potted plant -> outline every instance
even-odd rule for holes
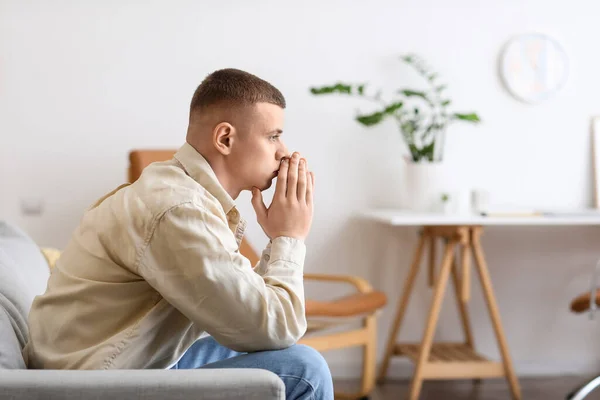
[[[418,210],[431,210],[432,202],[439,199],[440,172],[444,154],[444,143],[447,127],[455,121],[461,121],[469,123],[480,123],[480,118],[475,112],[451,112],[451,100],[446,94],[447,85],[442,83],[438,74],[432,71],[418,55],[410,54],[399,57],[403,62],[415,69],[428,85],[427,89],[416,89],[402,88],[395,90],[389,100],[382,99],[382,89],[372,94],[365,83],[344,83],[340,82],[330,85],[309,88],[312,95],[326,95],[333,94],[353,96],[373,102],[377,105],[378,109],[370,113],[358,113],[355,117],[356,121],[366,127],[373,127],[390,118],[396,123],[406,146],[406,191],[409,196],[407,203],[410,208]]]

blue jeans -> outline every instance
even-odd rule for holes
[[[269,370],[279,376],[284,383],[286,390],[286,399],[319,400],[334,400],[332,379],[328,365],[320,353],[308,346],[297,344],[285,349],[279,350],[244,353],[237,352],[221,345],[212,337],[205,337],[195,342],[172,369],[223,368],[256,368]]]

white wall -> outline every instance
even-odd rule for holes
[[[591,164],[589,152],[589,117],[598,113],[598,74],[600,63],[595,38],[600,35],[597,17],[600,7],[594,0],[579,1],[569,6],[540,0],[484,2],[473,0],[374,1],[305,1],[294,5],[276,1],[106,1],[52,1],[0,0],[0,216],[22,225],[40,244],[63,247],[86,206],[125,179],[127,152],[134,147],[178,147],[184,139],[188,105],[195,86],[213,69],[232,66],[253,72],[277,85],[289,100],[285,137],[290,148],[304,152],[317,175],[316,214],[306,264],[306,271],[362,275],[390,296],[390,305],[379,320],[380,355],[416,239],[414,229],[391,229],[354,219],[354,214],[368,207],[397,204],[401,184],[403,143],[392,122],[368,131],[352,121],[355,109],[364,105],[351,99],[310,97],[308,86],[343,80],[385,83],[389,89],[421,82],[397,61],[397,55],[414,50],[426,58],[449,82],[452,99],[459,109],[478,111],[485,122],[479,127],[456,125],[451,129],[446,155],[461,182],[487,188],[497,200],[543,207],[581,207],[591,205]],[[562,228],[544,230],[535,228],[494,228],[487,231],[484,242],[511,351],[520,374],[550,374],[600,371],[597,327],[585,317],[568,313],[569,300],[587,288],[589,272],[599,253],[596,245],[600,237],[597,228]],[[561,42],[570,56],[570,77],[562,93],[539,106],[527,106],[512,99],[502,88],[496,72],[498,54],[504,42],[515,34],[532,31],[548,32]],[[476,342],[480,350],[492,357],[499,356],[480,292],[476,289],[472,303]],[[401,336],[414,341],[421,336],[429,294],[422,274]],[[356,375],[359,352],[351,350],[326,353],[336,376]],[[438,329],[438,338],[457,338],[459,325],[450,296]],[[237,203],[251,223],[248,237],[257,247],[265,242],[246,194]],[[39,218],[20,214],[21,199],[42,198],[46,208]],[[411,372],[400,361],[393,366],[396,376]],[[321,286],[306,289],[311,297],[324,296]]]

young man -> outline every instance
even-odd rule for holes
[[[264,368],[278,374],[285,383],[287,399],[334,399],[329,368],[320,354],[309,347],[295,344],[306,331],[303,282],[304,242],[312,223],[314,176],[298,152],[290,156],[281,138],[285,101],[280,91],[262,79],[240,70],[228,69],[213,72],[198,87],[192,99],[186,142],[170,161],[151,164],[135,183],[109,193],[86,212],[51,274],[46,292],[35,299],[29,316],[30,340],[24,352],[30,368],[64,369],[199,368]],[[259,263],[254,267],[237,251],[246,226],[233,203],[242,190],[252,190],[252,202],[261,226],[270,240]],[[277,175],[277,183],[272,204],[266,208],[260,191],[269,188]]]

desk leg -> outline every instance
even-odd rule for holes
[[[467,279],[468,273],[464,274],[465,257],[466,255],[464,250],[469,249],[469,245],[460,245],[461,251],[461,258],[463,269],[462,277],[459,277],[458,270],[458,264],[454,261],[452,271],[452,276],[455,298],[461,321],[465,337],[465,344],[475,353],[475,347],[471,324],[468,312],[468,302],[462,297],[466,283],[465,284],[465,279]],[[477,384],[483,381],[479,378],[474,378],[473,382]]]
[[[485,261],[481,245],[480,238],[482,231],[482,227],[475,227],[472,232],[472,236],[473,252],[483,289],[486,301],[488,307],[503,360],[503,364],[505,371],[506,377],[509,382],[512,395],[515,400],[521,400],[521,394],[519,384],[515,373],[502,326],[499,311],[495,299],[487,265]]]
[[[429,287],[431,288],[434,286],[435,282],[435,274],[436,252],[436,237],[434,236],[430,236],[429,239],[429,244],[430,248],[429,255]]]
[[[461,297],[461,284],[464,277],[460,279],[457,271],[458,267],[454,260],[452,270],[452,277],[456,301],[462,324],[465,336],[465,344],[474,350],[474,341],[469,317],[468,313],[467,304]]]
[[[424,376],[423,372],[426,364],[429,358],[436,326],[438,319],[449,275],[453,265],[455,241],[451,240],[446,244],[441,269],[436,280],[435,290],[424,334],[420,347],[419,354],[411,387],[409,398],[411,400],[417,400],[421,389]]]
[[[414,256],[411,268],[407,278],[404,283],[402,294],[399,300],[396,316],[391,328],[387,343],[384,359],[380,369],[378,381],[380,382],[385,379],[391,358],[395,353],[396,340],[410,297],[418,270],[419,269],[427,235],[421,232],[417,247]]]

